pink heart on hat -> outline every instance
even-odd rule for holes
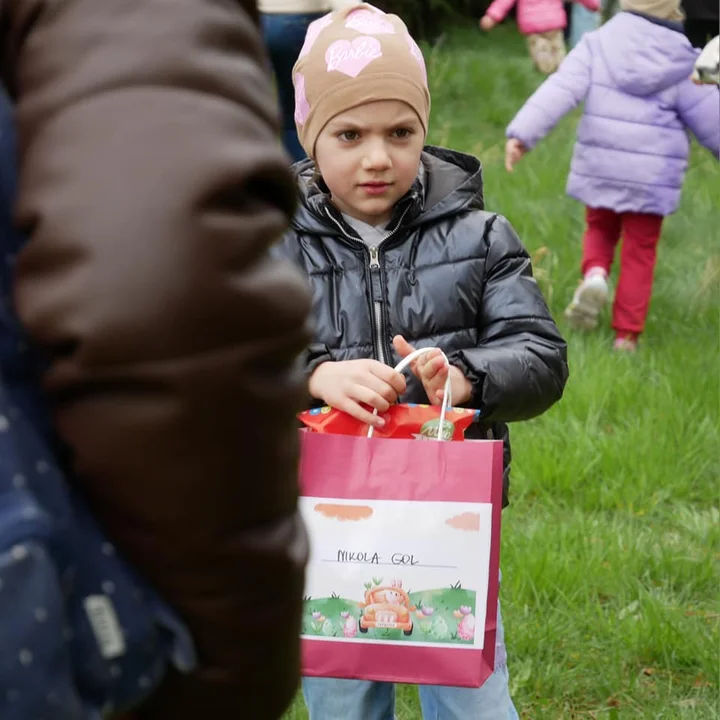
[[[298,59],[303,57],[309,53],[322,31],[333,22],[331,14],[328,14],[311,23],[308,28],[303,46],[299,54]]]
[[[350,14],[345,23],[345,27],[356,30],[361,33],[369,35],[386,34],[395,34],[395,27],[376,11],[372,11],[365,9],[357,9]]]
[[[421,50],[413,38],[409,34],[406,36],[409,47],[411,53],[421,67],[426,84],[427,82],[427,73],[426,66],[423,55]]]
[[[294,78],[295,84],[295,112],[294,116],[295,120],[299,126],[303,126],[310,112],[310,106],[306,96],[305,79],[301,73],[296,73]]]
[[[361,36],[351,42],[347,40],[338,40],[331,44],[325,55],[328,73],[336,70],[353,78],[357,77],[372,61],[383,56],[380,43],[375,37]]]

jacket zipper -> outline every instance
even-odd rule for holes
[[[385,356],[384,345],[384,331],[382,319],[382,305],[380,301],[374,301],[373,305],[375,322],[376,342],[378,350],[378,358],[380,362],[387,364],[387,360]],[[373,246],[369,248],[370,256],[370,271],[380,272],[379,253],[379,246]]]
[[[383,243],[395,234],[402,224],[403,220],[409,209],[409,205],[403,212],[392,230],[388,231],[383,237],[378,245],[370,247],[365,243],[351,236],[346,232],[341,223],[334,218],[329,210],[325,211],[327,215],[340,230],[344,237],[354,243],[361,245],[369,255],[369,267],[371,274],[371,295],[373,303],[373,311],[372,318],[374,326],[375,342],[377,349],[377,359],[387,365],[387,358],[384,341],[385,331],[383,320],[382,302],[375,299],[372,280],[373,272],[377,273],[380,289],[382,285],[382,280],[380,258],[380,248]]]

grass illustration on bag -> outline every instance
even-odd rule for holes
[[[305,598],[306,609],[303,620],[303,634],[307,636],[319,636],[351,639],[356,638],[410,640],[422,643],[471,644],[475,641],[475,619],[472,608],[476,593],[463,589],[459,583],[450,587],[413,593],[403,588],[403,581],[396,578],[385,584],[383,578],[377,577],[365,583],[364,599],[357,601],[337,596],[326,598]]]

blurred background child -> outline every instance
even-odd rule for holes
[[[566,55],[565,42],[563,32],[567,24],[567,15],[562,0],[494,0],[480,21],[480,27],[485,31],[490,31],[507,16],[516,3],[517,21],[519,31],[527,36],[530,55],[534,64],[542,73],[549,74],[557,70]],[[599,0],[579,0],[588,10],[597,11],[600,6]]]
[[[684,35],[679,0],[620,0],[622,11],[597,31],[585,35],[557,72],[533,94],[507,128],[506,165],[508,171],[572,109],[585,100],[585,113],[580,123],[567,189],[569,194],[587,205],[587,228],[583,240],[582,281],[565,313],[571,325],[580,329],[594,329],[609,295],[608,278],[618,241],[623,236],[619,276],[611,322],[616,333],[615,349],[633,351],[645,324],[651,296],[657,245],[664,217],[677,209],[687,164],[690,145],[687,128],[717,157],[720,147],[720,105],[717,87],[695,85],[690,79],[698,54]]]

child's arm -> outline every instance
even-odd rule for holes
[[[526,420],[542,413],[561,398],[568,375],[566,346],[551,316],[542,294],[533,277],[530,258],[518,236],[505,218],[494,216],[487,224],[483,240],[488,246],[481,307],[477,321],[479,337],[476,347],[452,353],[449,357],[450,362],[460,368],[472,385],[472,397],[468,405],[481,410],[482,422]]]
[[[720,151],[720,90],[717,86],[703,85],[699,86],[688,80],[680,84],[676,108],[681,119],[692,132],[700,143],[718,158]]]
[[[506,138],[519,140],[526,150],[530,150],[541,139],[559,122],[561,118],[584,100],[590,85],[591,69],[590,49],[584,37],[563,62],[558,70],[546,80],[528,100],[509,125],[506,132]]]
[[[515,4],[517,0],[495,0],[490,5],[481,21],[481,27],[485,30],[491,30],[496,24],[501,22],[507,15]],[[489,23],[486,19],[489,19]]]
[[[296,517],[295,419],[302,386],[293,371],[293,359],[308,340],[304,327],[310,300],[300,279],[267,259],[267,250],[287,225],[296,202],[286,158],[279,147],[254,2],[204,2],[173,0],[174,14],[161,1],[115,3],[92,0],[15,0],[0,3],[0,43],[3,49],[3,81],[13,90],[20,141],[17,224],[31,235],[18,260],[14,281],[18,315],[46,363],[43,376],[57,432],[77,473],[72,478],[119,551],[180,612],[199,649],[199,668],[191,675],[176,675],[154,695],[151,716],[162,718],[196,717],[212,706],[215,718],[279,718],[294,696],[299,674],[295,659],[307,540]],[[250,596],[237,578],[256,576],[260,567],[263,578],[272,578],[273,591]],[[263,641],[238,616],[239,607],[253,616],[273,618]],[[109,139],[105,130],[120,118],[127,132]]]

